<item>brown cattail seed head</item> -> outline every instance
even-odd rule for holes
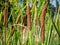
[[[44,5],[40,18],[41,30],[41,37],[43,44],[45,40],[45,20],[46,10],[48,6],[48,2]]]
[[[7,26],[7,22],[8,12],[8,8],[6,6],[4,9],[4,21],[3,25],[6,26]]]
[[[31,27],[31,19],[30,10],[30,6],[27,6],[26,14],[27,16],[27,26],[29,29],[30,31]]]

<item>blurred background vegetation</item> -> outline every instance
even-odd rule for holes
[[[60,0],[0,0],[0,45],[60,45]]]

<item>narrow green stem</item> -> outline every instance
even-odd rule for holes
[[[59,37],[59,45],[60,45],[60,35]]]

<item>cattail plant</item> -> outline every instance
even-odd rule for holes
[[[30,10],[30,6],[27,6],[26,12],[27,18],[27,26],[30,31],[31,28],[31,19]]]
[[[3,21],[4,29],[4,44],[6,45],[6,30],[7,24],[8,18],[7,20],[8,16],[8,9],[5,5],[4,12],[4,23]]]
[[[8,12],[8,8],[6,6],[4,9],[4,22],[3,24],[6,28],[7,24],[7,20]]]
[[[41,30],[41,37],[43,44],[45,40],[45,20],[46,10],[48,6],[48,2],[45,3],[47,4],[45,4],[41,14],[40,18]]]

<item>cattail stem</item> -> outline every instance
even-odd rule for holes
[[[31,29],[31,19],[30,10],[30,6],[27,6],[26,14],[27,16],[27,26],[29,29],[30,31]]]
[[[36,35],[35,39],[36,45],[38,45],[38,29],[39,23],[38,16],[36,16]]]
[[[37,17],[36,15],[36,25],[39,25],[38,15]]]
[[[16,24],[18,24],[20,17],[20,16],[19,14],[16,20]]]
[[[59,45],[60,45],[60,35],[59,37]]]
[[[46,10],[48,6],[48,1],[44,6],[44,7],[41,14],[40,18],[41,30],[41,37],[43,44],[45,40],[45,20]]]

